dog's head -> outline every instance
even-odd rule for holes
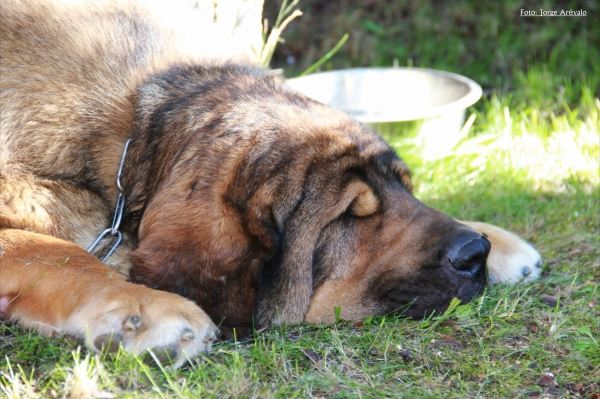
[[[139,117],[139,124],[132,151],[137,162],[138,179],[133,171],[126,172],[132,186],[144,204],[139,231],[139,247],[132,255],[132,277],[152,287],[172,291],[194,299],[217,321],[232,326],[271,322],[333,322],[335,307],[341,307],[341,318],[354,320],[399,309],[416,318],[433,311],[443,311],[454,296],[466,302],[479,293],[486,284],[485,262],[491,245],[484,237],[447,216],[424,205],[412,195],[410,175],[406,166],[380,137],[343,114],[293,92],[277,79],[256,71],[234,68],[174,70],[149,82],[139,94],[141,103],[147,102]],[[139,178],[142,169],[147,176]]]

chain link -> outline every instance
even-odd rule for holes
[[[110,257],[122,241],[123,236],[119,229],[125,204],[125,198],[120,180],[127,151],[131,138],[125,144],[119,167],[116,181],[119,192],[114,213],[111,227],[105,229],[91,245],[87,250],[90,254],[104,238],[117,239],[104,257],[100,259],[103,263]]]

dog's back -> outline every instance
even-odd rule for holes
[[[0,178],[2,183],[0,225],[58,236],[77,243],[89,241],[86,225],[93,225],[106,216],[109,206],[103,198],[112,194],[120,149],[129,134],[133,116],[133,107],[130,101],[139,83],[160,60],[162,42],[158,40],[151,43],[146,39],[153,27],[142,20],[139,10],[129,6],[119,13],[92,3],[67,7],[61,2],[17,1],[8,0],[1,3],[2,20],[0,37],[2,58],[0,74],[1,142]],[[152,57],[158,61],[148,62]]]
[[[148,9],[130,1],[109,0],[74,2],[66,0],[44,1],[27,1],[7,0],[1,2],[0,46],[0,105],[2,115],[0,129],[0,182],[3,188],[0,199],[0,225],[30,230],[60,237],[83,245],[94,239],[88,226],[102,224],[110,212],[117,194],[115,178],[124,142],[130,137],[134,119],[134,100],[138,87],[151,75],[176,64],[204,61],[205,53],[217,60],[245,57],[225,34],[207,40],[208,33],[220,35],[214,25],[202,26],[203,22],[192,9],[185,13],[176,13],[179,17],[174,27],[167,16],[174,4],[168,4],[169,10]],[[46,212],[49,203],[53,203],[51,215]]]
[[[131,99],[137,88],[150,74],[176,62],[184,62],[193,58],[193,52],[150,12],[129,2],[100,1],[84,2],[75,5],[57,1],[18,1],[8,0],[2,2],[1,47],[2,60],[1,67],[0,104],[2,111],[2,146],[4,168],[10,160],[29,166],[35,174],[44,174],[49,166],[55,174],[57,164],[65,165],[64,176],[80,176],[84,163],[82,147],[93,147],[102,138],[102,147],[97,150],[118,157],[123,141],[128,137],[133,115]],[[108,169],[112,172],[118,159],[107,159]],[[106,170],[104,166],[92,168]],[[204,43],[212,42],[207,40],[197,40]]]

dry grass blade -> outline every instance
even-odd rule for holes
[[[268,67],[270,63],[282,33],[291,21],[303,14],[300,10],[292,10],[298,3],[299,0],[295,0],[287,7],[287,0],[282,3],[282,5],[278,17],[274,26],[264,43],[259,59],[259,66]],[[267,21],[265,18],[264,30],[265,36],[267,29]]]

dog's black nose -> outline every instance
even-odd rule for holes
[[[491,247],[491,245],[488,239],[478,234],[468,233],[464,233],[457,238],[446,254],[446,260],[457,270],[471,274],[474,277],[480,277],[485,274],[485,263]]]

